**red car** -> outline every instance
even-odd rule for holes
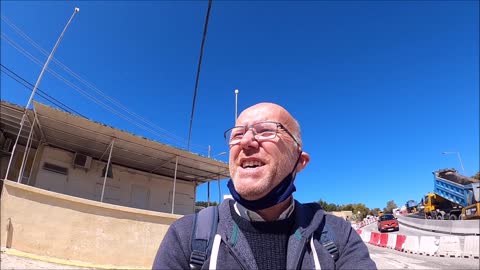
[[[378,231],[382,232],[387,231],[398,231],[399,229],[399,224],[397,218],[391,214],[385,214],[380,217],[379,218],[377,223]]]

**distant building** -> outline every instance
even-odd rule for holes
[[[352,211],[332,211],[334,212],[329,212],[332,214],[338,217],[344,218],[346,220],[350,220],[353,214]]]

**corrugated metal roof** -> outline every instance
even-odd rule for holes
[[[148,139],[81,117],[48,106],[34,101],[34,113],[30,110],[28,114],[30,119],[38,118],[38,125],[36,129],[36,140],[34,148],[40,138],[50,145],[74,152],[78,152],[107,162],[109,151],[109,146],[114,139],[114,146],[112,152],[112,163],[173,178],[175,173],[175,167],[176,157],[178,157],[177,178],[188,181],[206,182],[219,179],[229,178],[228,163],[201,156],[197,154]],[[0,126],[4,132],[15,136],[18,132],[23,111],[22,107],[2,101]],[[25,144],[31,124],[27,123],[23,129],[20,143]]]

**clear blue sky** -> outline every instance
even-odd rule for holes
[[[322,200],[335,204],[364,203],[371,208],[383,208],[388,200],[393,200],[400,206],[410,199],[418,200],[433,188],[432,170],[449,167],[461,168],[456,155],[441,155],[445,151],[460,151],[467,176],[479,171],[479,1],[473,1],[304,1],[214,1],[212,8],[197,98],[191,143],[193,152],[206,155],[208,145],[212,146],[212,155],[228,150],[223,140],[223,132],[234,123],[235,88],[240,89],[238,103],[239,111],[258,102],[268,101],[278,103],[291,111],[302,125],[304,149],[312,157],[309,166],[297,176],[295,197],[303,202]],[[1,63],[34,84],[42,68],[12,47],[7,38],[19,45],[43,63],[47,58],[17,33],[12,26],[16,26],[49,53],[76,5],[80,8],[54,57],[86,81],[133,112],[162,129],[155,134],[129,122],[88,99],[62,81],[47,72],[39,88],[91,119],[171,145],[185,147],[188,134],[196,70],[208,1],[90,2],[77,1],[51,2],[1,1]],[[1,99],[25,106],[30,92],[1,72]],[[111,103],[52,62],[50,68],[78,87],[113,107]],[[198,200],[206,200],[206,190],[203,185],[198,191]],[[212,187],[212,199],[218,199],[217,187],[216,183]],[[222,180],[222,191],[227,193],[226,180]],[[37,95],[34,100],[51,104]],[[216,156],[221,160],[227,161],[226,156]]]

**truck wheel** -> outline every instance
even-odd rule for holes
[[[437,215],[436,219],[439,220],[443,220],[443,216],[440,214],[438,215]]]
[[[427,216],[426,219],[432,219],[432,217],[431,216]]]
[[[452,213],[449,217],[449,220],[457,220],[457,216],[453,214]]]

